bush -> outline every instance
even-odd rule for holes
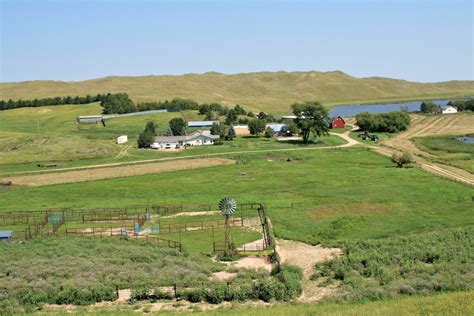
[[[225,298],[228,291],[227,286],[226,286],[219,285],[214,288],[211,289],[206,292],[206,301],[211,304],[218,304],[223,302]]]
[[[207,294],[205,289],[201,287],[200,288],[196,288],[192,290],[186,291],[183,293],[182,298],[190,302],[195,303],[200,302],[205,300],[207,296],[205,295]]]
[[[395,152],[392,156],[392,161],[394,162],[401,168],[407,165],[414,162],[413,156],[409,153],[408,152],[404,152],[401,154],[397,152]]]

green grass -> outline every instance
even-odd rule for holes
[[[181,241],[184,250],[191,255],[196,257],[199,256],[206,256],[213,253],[213,233],[210,229],[208,230],[191,231],[187,232],[166,234],[157,234],[156,236],[178,241]],[[261,238],[261,234],[253,230],[243,228],[235,227],[232,230],[232,237],[236,247],[241,246],[246,243],[252,242]],[[214,241],[219,242],[224,242],[224,229],[220,228],[221,229],[214,229]]]
[[[89,94],[126,92],[136,101],[148,101],[169,100],[176,97],[189,98],[201,102],[215,102],[227,104],[241,104],[245,109],[257,112],[261,110],[277,114],[289,113],[291,103],[317,99],[328,105],[343,103],[389,102],[411,100],[444,98],[474,94],[474,85],[473,81],[456,81],[430,84],[376,77],[368,78],[356,78],[339,71],[325,72],[310,71],[306,72],[263,72],[228,75],[212,72],[201,74],[190,74],[179,76],[111,77],[75,82],[35,81],[15,83],[0,83],[0,93],[2,99],[35,98],[71,95],[85,95]]]
[[[439,162],[461,168],[474,174],[474,144],[464,143],[457,139],[460,136],[450,135],[448,136],[437,136],[417,137],[412,139],[419,148],[428,152],[435,156],[435,158],[430,158],[435,162]]]
[[[141,204],[145,201],[155,204],[200,204],[217,203],[222,197],[230,195],[240,202],[262,201],[266,204],[277,236],[312,243],[332,244],[339,240],[351,239],[382,238],[395,235],[432,230],[438,228],[474,225],[474,217],[471,204],[455,202],[459,196],[468,197],[472,194],[472,188],[440,178],[415,168],[399,169],[387,158],[382,157],[362,148],[292,152],[248,155],[249,160],[244,164],[220,166],[195,170],[190,170],[79,183],[31,188],[14,187],[0,192],[0,211],[42,209],[68,207],[110,207]],[[301,203],[298,207],[290,208],[290,202]]]

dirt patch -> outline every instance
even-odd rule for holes
[[[310,280],[316,264],[330,259],[335,256],[343,254],[341,250],[337,248],[324,248],[320,246],[314,246],[299,242],[287,240],[277,240],[277,251],[281,259],[281,263],[287,263],[295,265],[299,267],[303,270],[304,279],[303,280],[303,292],[300,298],[300,301],[305,302],[312,302],[317,301],[334,291],[335,287],[318,287],[319,282]]]
[[[215,281],[220,281],[227,280],[231,279],[237,275],[237,273],[235,273],[224,271],[219,271],[221,272],[216,272],[211,275],[210,280]]]
[[[258,257],[248,256],[250,257],[245,257],[238,260],[230,263],[229,265],[236,268],[257,269],[263,269],[269,272],[272,270],[272,265],[267,258],[262,257]]]
[[[317,207],[310,210],[310,217],[319,219],[330,217],[337,214],[381,214],[389,212],[389,207],[384,204],[380,204],[362,203],[360,204],[349,204],[351,205],[343,204],[338,204],[322,205]]]
[[[12,181],[13,185],[40,186],[56,184],[69,183],[98,180],[103,179],[140,175],[164,172],[207,167],[230,164],[235,164],[234,160],[219,158],[202,158],[200,159],[180,160],[172,161],[115,167],[109,167],[76,171],[51,173],[25,176],[10,177],[0,180],[7,181]]]

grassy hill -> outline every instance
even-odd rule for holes
[[[474,81],[453,81],[437,83],[419,83],[379,77],[363,78],[356,78],[339,71],[329,72],[281,72],[234,73],[230,75],[213,72],[175,76],[110,77],[76,82],[48,81],[33,81],[13,83],[0,83],[0,99],[26,99],[58,96],[126,92],[136,101],[166,100],[177,97],[190,98],[200,102],[218,102],[224,104],[240,104],[251,111],[262,110],[274,113],[287,113],[292,102],[308,100],[320,100],[329,105],[344,103],[394,101],[414,99],[444,98],[469,95],[474,95]]]

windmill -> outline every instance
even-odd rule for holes
[[[224,197],[219,203],[219,208],[220,210],[223,214],[225,218],[225,247],[226,251],[232,248],[233,248],[233,244],[230,227],[230,223],[229,220],[232,215],[236,210],[237,209],[237,205],[236,201],[232,198],[228,197]]]

